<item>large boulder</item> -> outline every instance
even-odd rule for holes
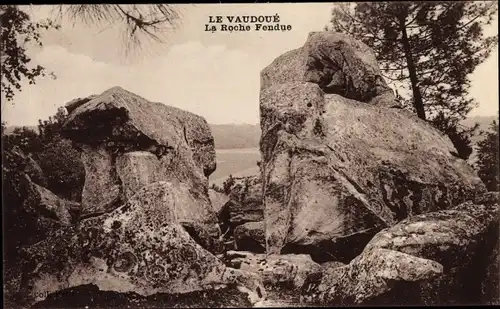
[[[261,72],[261,91],[278,84],[293,82],[309,82],[317,84],[325,93],[343,95],[341,96],[363,102],[387,106],[397,106],[394,95],[382,76],[373,50],[363,43],[345,34],[332,32],[311,32],[308,37],[306,43],[300,48],[285,53],[277,58]]]
[[[396,225],[379,233],[369,242],[364,251],[368,252],[379,248],[394,250],[415,256],[436,261],[443,265],[444,269],[443,276],[430,282],[426,282],[414,288],[419,291],[416,298],[409,300],[416,304],[447,304],[500,304],[498,269],[500,239],[499,234],[500,212],[499,197],[498,193],[489,193],[461,204],[451,209],[420,215],[404,220]]]
[[[70,113],[63,127],[63,134],[74,142],[82,152],[82,159],[85,169],[85,183],[82,194],[82,218],[94,216],[109,212],[122,205],[142,187],[158,181],[165,181],[179,183],[179,188],[189,192],[175,209],[178,220],[192,231],[200,232],[199,238],[210,237],[203,242],[216,244],[221,234],[216,214],[211,205],[208,193],[208,177],[216,168],[214,141],[208,124],[202,117],[164,104],[151,102],[119,87],[114,87],[98,95],[68,103],[67,109]],[[215,252],[221,247],[217,245],[209,249]]]
[[[24,171],[25,174],[28,175],[31,181],[41,186],[46,187],[48,186],[48,182],[47,178],[44,174],[42,169],[38,163],[30,156],[25,157],[26,161],[26,165]]]
[[[248,176],[244,177],[232,177],[226,189],[229,193],[229,199],[222,208],[219,215],[219,220],[221,228],[224,233],[225,242],[228,246],[228,250],[250,251],[258,253],[265,252],[263,222],[264,216],[263,212],[262,191],[262,182],[260,176]]]
[[[27,185],[27,194],[23,204],[23,206],[26,212],[35,216],[42,221],[46,220],[54,222],[60,226],[65,226],[70,225],[78,219],[80,208],[80,204],[76,202],[70,201],[60,198],[49,190],[28,180]]]
[[[232,231],[238,226],[248,222],[255,222],[263,220],[262,186],[261,180],[259,176],[248,176],[246,177],[237,177],[233,178],[234,182],[229,189],[229,201],[224,206],[221,212],[221,216]]]
[[[121,207],[100,216],[84,219],[76,226],[70,226],[58,230],[45,240],[26,249],[23,270],[23,282],[19,296],[29,304],[41,301],[51,294],[82,286],[94,285],[102,291],[109,291],[121,294],[134,293],[144,297],[159,294],[183,294],[199,291],[208,291],[220,288],[236,288],[247,294],[252,303],[266,296],[259,277],[243,270],[228,268],[215,256],[198,245],[182,227],[178,220],[175,208],[180,206],[178,202],[185,199],[186,192],[180,190],[172,183],[160,181],[141,188]]]
[[[65,107],[68,113],[70,113],[77,108],[82,105],[88,102],[96,97],[96,95],[90,95],[90,96],[82,98],[76,98],[70,101],[65,104]]]
[[[415,216],[404,220],[392,227],[379,232],[368,244],[362,253],[347,265],[332,267],[324,272],[321,280],[308,282],[303,287],[303,296],[309,301],[327,305],[336,304],[351,305],[355,304],[374,305],[432,305],[499,304],[498,261],[500,208],[498,194],[488,193],[472,201],[468,201],[450,209]]]
[[[262,173],[264,196],[267,252],[275,254],[280,252],[311,253],[314,259],[329,259],[348,262],[362,251],[363,247],[375,233],[410,216],[449,208],[487,189],[469,165],[454,155],[456,151],[448,138],[429,124],[408,112],[387,107],[388,104],[367,104],[380,95],[363,91],[365,86],[353,87],[364,100],[356,101],[337,94],[327,94],[319,84],[295,79],[293,74],[286,74],[269,80],[260,95]],[[361,60],[350,63],[361,67],[357,69],[348,66],[356,72],[371,71],[371,64]],[[352,78],[361,80],[355,84],[370,85],[369,89],[374,89],[369,76],[365,82],[361,81],[364,75],[356,73]],[[262,71],[262,77],[267,76],[279,66],[275,62]],[[319,42],[327,44],[330,37],[335,42],[335,37],[327,34]],[[362,57],[364,48],[349,57]],[[350,49],[345,49],[343,55],[355,52]]]
[[[387,249],[376,249],[368,252],[357,257],[345,266],[333,268],[324,273],[319,283],[308,282],[303,286],[302,295],[304,302],[325,305],[339,305],[343,306],[364,304],[364,303],[388,292],[396,285],[430,280],[439,276],[443,271],[443,266],[434,261]]]
[[[31,155],[26,155],[17,145],[11,148],[13,149],[8,150],[10,159],[17,164],[16,170],[24,174],[29,177],[30,181],[44,187],[48,187],[48,182],[47,178],[44,174],[42,169],[38,163],[33,159]]]
[[[7,180],[4,187],[3,215],[5,219],[3,232],[6,240],[4,244],[4,265],[5,271],[4,278],[6,282],[4,286],[6,297],[6,302],[10,302],[12,298],[22,285],[22,280],[21,263],[20,254],[25,246],[28,246],[39,242],[58,229],[71,225],[77,220],[80,207],[78,203],[70,201],[60,198],[47,189],[31,181],[29,176],[21,171],[17,171],[14,175],[10,174],[11,178]],[[12,199],[13,184],[17,189],[18,199]]]
[[[218,238],[219,229],[216,214],[212,207],[206,207],[212,203],[208,195],[197,196],[192,194],[190,190],[189,183],[181,182],[174,177],[171,182],[180,194],[176,195],[175,208],[176,219],[180,222],[198,243],[204,247],[218,253],[222,251],[221,243]],[[126,199],[134,195],[140,188],[151,183],[164,180],[169,173],[171,161],[161,161],[152,153],[145,151],[136,151],[122,154],[116,158],[115,169],[118,176],[123,193]]]
[[[105,147],[100,145],[95,147],[91,147],[83,144],[79,147],[81,151],[81,159],[85,169],[85,180],[82,195],[82,217],[97,215],[110,211],[122,204],[121,193],[122,189],[120,183],[114,164],[115,159],[110,152]]]
[[[263,220],[258,222],[248,222],[238,226],[234,230],[234,246],[236,250],[245,251],[250,251],[256,253],[264,253],[266,248],[265,247],[265,226]]]

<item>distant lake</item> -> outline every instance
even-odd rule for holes
[[[237,149],[217,149],[215,150],[217,154],[225,154],[242,153],[255,153],[259,154],[260,152],[259,148],[241,148]]]
[[[230,174],[236,177],[239,177],[257,174],[259,171],[257,163],[260,159],[260,152],[258,148],[242,148],[238,149],[216,149],[217,169],[209,178],[211,184],[213,183],[220,185]]]

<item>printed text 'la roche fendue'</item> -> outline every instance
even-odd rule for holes
[[[284,32],[293,30],[291,25],[280,24],[280,15],[276,14],[274,15],[258,15],[260,16],[249,15],[237,16],[239,15],[221,16],[217,15],[208,17],[208,24],[205,24],[205,31],[214,33],[218,31],[225,32],[235,32],[258,31],[280,31]]]

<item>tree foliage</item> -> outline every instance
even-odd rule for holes
[[[231,173],[228,178],[223,182],[222,186],[223,192],[227,195],[229,195],[234,184],[235,184],[235,180]]]
[[[19,9],[17,5],[0,5],[0,48],[1,70],[1,94],[9,101],[13,100],[16,90],[21,91],[21,83],[24,79],[28,80],[29,84],[34,84],[37,77],[44,76],[46,71],[45,68],[39,65],[31,65],[31,59],[27,54],[26,49],[28,44],[33,43],[42,47],[41,35],[43,30],[56,29],[60,27],[49,20],[38,22],[31,22],[28,14]]]
[[[42,141],[36,131],[30,128],[26,127],[16,127],[11,134],[2,135],[3,149],[10,149],[15,146],[20,148],[20,150],[27,154],[34,154],[40,152],[43,146]]]
[[[497,122],[493,121],[490,126],[490,132],[483,132],[485,138],[478,143],[478,160],[477,164],[478,174],[490,191],[499,191],[499,181],[500,175],[499,166],[500,162],[499,155],[499,126]]]
[[[72,200],[79,201],[83,187],[85,174],[84,168],[80,158],[80,154],[78,150],[74,148],[71,142],[61,136],[62,125],[66,118],[66,114],[64,108],[60,108],[56,114],[48,120],[43,121],[39,120],[38,132],[26,127],[16,128],[9,134],[2,134],[3,152],[19,149],[19,152],[26,156],[31,157],[40,167],[48,181],[47,188],[56,194],[64,198]]]
[[[467,160],[472,153],[473,149],[471,138],[476,132],[480,125],[477,123],[472,127],[465,127],[459,123],[460,118],[455,118],[445,115],[443,111],[440,111],[435,117],[430,120],[431,124],[438,129],[447,135],[450,139],[455,147],[457,151],[456,156],[462,159]]]
[[[497,36],[486,37],[483,32],[484,26],[490,24],[499,9],[496,1],[432,1],[416,2],[369,2],[336,4],[332,12],[331,26],[326,29],[350,34],[373,48],[384,75],[387,80],[402,91],[398,91],[398,95],[405,107],[417,113],[420,118],[428,120],[449,135],[462,157],[467,157],[471,153],[470,137],[476,129],[463,129],[456,125],[476,106],[475,100],[467,96],[471,84],[469,77],[476,67],[486,59],[497,43]]]
[[[40,139],[42,140],[43,146],[40,152],[36,156],[42,170],[46,172],[48,183],[48,188],[56,194],[67,199],[78,201],[80,200],[85,178],[85,173],[83,164],[80,158],[80,152],[74,148],[71,141],[61,136],[62,125],[66,119],[67,114],[64,108],[59,108],[56,114],[45,121],[39,121],[38,127]]]

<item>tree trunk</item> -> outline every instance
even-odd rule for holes
[[[400,23],[402,34],[402,42],[410,78],[412,88],[413,96],[413,105],[416,111],[419,118],[426,120],[426,117],[422,97],[418,84],[416,69],[411,53],[411,46],[410,46],[405,23],[405,19],[403,18]]]

